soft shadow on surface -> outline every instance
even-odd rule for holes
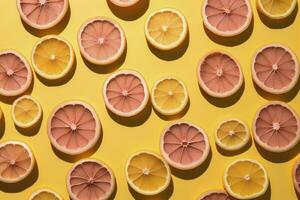
[[[261,196],[253,199],[251,200],[271,200],[271,184],[269,181],[269,185],[267,190],[264,195]],[[239,200],[233,197],[230,197],[231,200]]]
[[[0,140],[2,138],[5,132],[5,117],[3,112],[2,111],[2,116],[0,120]]]
[[[233,156],[244,153],[245,152],[251,147],[252,143],[252,138],[250,138],[249,142],[244,146],[240,149],[233,151],[228,151],[221,148],[217,145],[216,145],[218,152],[225,156]]]
[[[112,194],[107,200],[114,200],[116,195],[117,191],[118,184],[116,180],[115,182],[115,186],[114,190]]]
[[[27,128],[22,128],[15,125],[15,127],[18,131],[19,132],[24,135],[27,136],[32,136],[36,135],[39,131],[41,127],[41,124],[43,120],[43,111],[42,114],[38,122],[31,127]]]
[[[168,121],[170,121],[182,118],[187,112],[189,110],[190,104],[190,99],[188,99],[188,103],[187,104],[182,111],[175,115],[167,116],[160,113],[155,109],[153,107],[154,112],[162,119]]]
[[[296,191],[298,190],[294,189],[295,192],[298,200],[300,200],[300,194]]]

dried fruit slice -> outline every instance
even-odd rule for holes
[[[9,50],[5,51],[0,51],[0,95],[7,96],[16,96],[21,94],[26,91],[29,87],[31,83],[32,79],[32,74],[31,69],[28,63],[24,57],[19,53],[13,50]]]
[[[230,200],[230,197],[229,196],[225,191],[221,190],[213,190],[215,191],[210,191],[203,194],[197,199],[199,200]]]
[[[248,159],[241,159],[235,161],[228,166],[225,171],[224,180],[224,185],[227,192],[233,197],[239,199],[253,199],[257,197],[262,196],[267,190],[269,185],[269,181],[267,173],[263,166],[258,162],[254,160]]]
[[[149,152],[139,152],[132,155],[128,160],[126,166],[126,175],[127,181],[131,188],[132,188],[137,192],[144,195],[155,195],[165,190],[168,186],[170,182],[171,178],[170,170],[166,162],[157,155],[153,153]]]
[[[139,2],[141,1],[139,0],[110,0],[110,2],[111,2],[115,5],[121,7],[130,7],[135,5]]]
[[[295,188],[299,195],[300,193],[300,160],[299,160],[295,163],[292,173],[292,177],[294,185]]]
[[[291,90],[296,84],[298,80],[299,76],[299,68],[297,59],[294,53],[288,48],[282,45],[276,44],[271,44],[264,47],[258,51],[254,57],[252,65],[252,77],[255,83],[262,89],[267,92],[275,94],[282,94],[287,92]]]
[[[97,115],[95,111],[91,106],[86,103],[79,101],[70,101],[62,104],[55,108],[49,118],[48,127],[48,135],[52,145],[57,149],[62,152],[71,155],[75,155],[80,154],[89,150],[96,144],[101,134],[101,124]]]
[[[68,0],[17,0],[17,5],[18,11],[23,21],[30,26],[37,29],[48,29],[53,27],[59,23],[63,18],[67,12],[69,5],[69,4]]]
[[[249,26],[251,22],[252,18],[252,11],[249,0],[224,0],[220,1],[216,0],[205,0],[203,4],[202,15],[205,27],[212,32],[217,35],[225,37],[231,37],[239,34],[246,30]]]
[[[270,102],[258,110],[253,123],[253,133],[255,141],[263,148],[268,151],[275,152],[284,152],[289,150],[295,146],[299,142],[300,138],[300,122],[299,117],[296,112],[291,109],[287,104],[282,102],[274,101],[275,102]]]
[[[51,190],[47,189],[40,189],[32,193],[30,197],[29,196],[29,200],[63,200],[61,196],[57,193]]]
[[[210,146],[208,138],[206,134],[203,130],[196,126],[190,123],[184,122],[177,122],[173,123],[166,128],[161,136],[160,147],[161,152],[164,158],[172,167],[183,170],[188,170],[197,167],[203,163],[207,158],[209,154],[210,150]]]
[[[170,50],[175,48],[181,45],[184,41],[187,36],[188,32],[188,26],[185,18],[182,13],[174,9],[167,8],[165,9],[161,9],[154,12],[148,16],[145,26],[145,33],[147,41],[156,48],[162,50]]]
[[[141,112],[146,106],[149,98],[149,94],[146,83],[143,77],[138,73],[134,71],[128,70],[123,70],[113,74],[108,78],[104,84],[103,91],[103,97],[106,105],[109,110],[115,114],[124,117],[131,117]]]
[[[160,113],[164,115],[175,115],[181,112],[187,106],[188,100],[188,93],[186,88],[182,81],[172,77],[167,77],[161,79],[156,82],[153,88],[151,97],[154,108]]]
[[[297,4],[297,0],[271,0],[273,1],[265,0],[256,0],[258,10],[263,14],[268,17],[272,19],[283,19],[288,17],[294,10]]]
[[[35,164],[35,159],[29,147],[25,144],[21,142],[15,141],[9,141],[4,143],[0,144],[0,181],[6,183],[15,183],[20,181],[26,178],[31,172],[32,171]]]
[[[105,65],[113,63],[121,57],[125,49],[126,44],[126,40],[124,32],[120,25],[112,19],[104,17],[98,17],[89,20],[83,24],[79,31],[78,38],[78,42],[80,49],[81,53],[85,59],[94,64],[99,65]]]
[[[212,52],[200,60],[198,70],[198,81],[200,86],[205,92],[211,96],[219,98],[224,98],[232,95],[238,91],[242,85],[244,78],[239,64],[233,57],[226,53],[222,52]]]

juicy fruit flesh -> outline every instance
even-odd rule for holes
[[[233,121],[228,121],[222,124],[218,130],[217,132],[217,136],[221,142],[222,143],[227,146],[233,146],[238,145],[244,141],[246,139],[247,135],[246,129],[242,124],[237,121],[231,120]]]
[[[35,120],[37,117],[39,112],[39,108],[37,104],[32,100],[30,99],[24,98],[18,101],[14,110],[14,114],[17,121],[21,122],[22,124],[26,124],[31,122]]]
[[[55,196],[55,195],[51,193],[46,191],[43,191],[37,194],[37,195],[32,198],[32,200],[61,200]]]
[[[286,13],[290,9],[293,2],[293,0],[260,0],[262,5],[264,9],[265,10],[272,15],[282,15]]]

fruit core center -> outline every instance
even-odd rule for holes
[[[236,133],[232,130],[229,131],[229,136],[232,136]]]
[[[278,122],[274,122],[272,125],[273,130],[278,131],[280,128],[280,124]]]
[[[150,169],[146,168],[144,169],[143,170],[143,174],[145,175],[149,175],[150,173]]]
[[[173,94],[173,92],[172,91],[168,91],[168,96],[172,96]]]
[[[45,5],[47,2],[47,0],[39,0],[39,2],[41,5]]]
[[[99,45],[103,45],[104,43],[104,39],[105,38],[101,37],[97,39],[99,40],[97,41]]]
[[[278,65],[277,64],[273,64],[272,67],[273,70],[276,71],[278,70]]]
[[[216,73],[217,77],[221,77],[223,74],[223,70],[219,68],[220,69],[217,69]]]
[[[10,166],[11,164],[12,166],[16,164],[16,161],[15,160],[11,160],[10,162]]]
[[[184,147],[188,147],[189,143],[190,142],[184,141],[182,143],[183,148]]]
[[[164,25],[162,27],[162,31],[165,32],[169,31],[168,30],[168,26]]]
[[[12,76],[14,73],[15,72],[11,69],[8,69],[6,73],[8,76]]]
[[[94,184],[94,182],[95,182],[93,178],[89,178],[88,183],[90,185]]]
[[[54,61],[56,58],[56,56],[54,54],[50,56],[50,60]]]
[[[223,8],[224,13],[228,15],[229,14],[232,12],[227,8]]]
[[[247,173],[244,177],[245,180],[248,181],[251,179],[250,175],[248,174]]]
[[[77,125],[73,123],[70,125],[70,127],[73,132],[77,130]]]
[[[123,96],[126,97],[128,96],[128,91],[127,90],[123,90],[122,93]]]

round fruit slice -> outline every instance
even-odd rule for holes
[[[230,200],[229,196],[228,195],[225,191],[221,190],[213,190],[215,191],[210,191],[205,193],[200,196],[198,200]]]
[[[26,178],[31,172],[32,171],[35,164],[35,159],[29,147],[25,144],[21,142],[13,141],[9,141],[4,143],[0,144],[0,181],[6,183],[15,183],[20,181]]]
[[[299,76],[299,68],[297,59],[295,55],[291,50],[284,46],[277,44],[272,44],[264,47],[257,52],[253,60],[252,69],[252,77],[255,83],[262,89],[267,92],[275,94],[282,94],[287,92],[291,90],[296,84],[298,80]]]
[[[165,190],[168,186],[170,182],[171,178],[170,170],[166,162],[157,155],[153,153],[149,152],[138,152],[130,157],[127,162],[126,167],[126,176],[128,184],[137,192],[144,195],[155,195]]]
[[[88,159],[84,159],[75,164],[69,172],[67,176],[67,186],[68,192],[72,200],[102,200],[107,199],[111,196],[115,189],[115,179],[114,175],[112,171],[109,167],[102,163],[96,160]]]
[[[47,189],[40,189],[31,194],[31,197],[30,195],[29,200],[63,200],[61,196],[55,192],[51,190]]]
[[[208,95],[219,98],[223,98],[228,97],[232,95],[238,91],[242,85],[244,79],[242,71],[240,66],[238,62],[228,54],[223,52],[212,52],[203,58],[199,63],[198,72],[197,71],[199,85]]]
[[[252,18],[252,11],[249,0],[225,0],[221,1],[211,0],[204,0],[203,6],[202,15],[205,27],[212,32],[217,35],[225,37],[231,37],[239,34],[246,30],[249,26],[251,22]]]
[[[78,41],[81,53],[85,59],[94,64],[99,65],[107,65],[112,63],[119,59],[122,55],[125,49],[126,44],[126,40],[124,32],[120,25],[115,21],[111,19],[104,17],[100,17],[89,20],[83,24],[79,32],[78,37]]]
[[[291,109],[286,103],[274,101],[267,104],[259,109],[254,120],[253,127],[253,133],[255,141],[263,148],[268,151],[275,152],[284,152],[289,150],[295,146],[299,142],[300,138],[300,122],[299,117],[296,112]]]
[[[145,33],[147,41],[156,48],[162,50],[170,50],[175,48],[181,45],[184,41],[187,36],[188,32],[188,26],[185,17],[179,11],[169,8],[158,10],[151,14],[147,19],[145,26]]]
[[[224,183],[226,191],[233,197],[237,199],[253,199],[257,197],[262,196],[267,190],[269,185],[269,181],[267,173],[263,166],[258,162],[254,160],[248,159],[241,159],[232,163],[226,168],[224,178]]]
[[[110,2],[111,2],[115,5],[121,7],[131,7],[135,5],[139,2],[141,1],[139,0],[110,0]]]
[[[292,13],[296,6],[297,2],[297,0],[283,0],[285,1],[279,0],[274,0],[270,1],[266,0],[257,0],[256,2],[259,11],[266,16],[272,19],[282,19],[286,18]]]
[[[156,82],[153,88],[151,97],[152,99],[152,103],[155,109],[160,113],[164,115],[175,115],[181,112],[186,106],[188,102],[188,93],[186,88],[183,82],[171,77],[167,77],[161,79]]]
[[[51,35],[44,37],[37,43],[33,49],[32,56],[32,64],[37,74],[46,79],[53,80],[59,79],[65,76],[69,72],[73,65],[74,61],[74,54],[73,49],[70,43],[66,40],[58,36]]]
[[[295,164],[294,169],[293,167],[292,177],[294,185],[295,188],[299,195],[300,193],[300,160],[298,160]]]
[[[103,95],[107,108],[112,112],[117,115],[124,117],[131,117],[141,112],[146,106],[149,98],[149,94],[146,83],[143,77],[139,73],[132,71],[126,70],[122,70],[110,76],[106,81],[104,85],[103,91]]]
[[[190,123],[184,122],[176,122],[178,123],[173,123],[166,128],[161,136],[160,147],[161,152],[165,160],[173,167],[182,170],[189,170],[199,166],[207,159],[210,149],[209,141],[207,135],[203,130],[196,126]]]
[[[21,97],[14,101],[12,108],[12,114],[14,122],[18,127],[24,128],[28,128],[33,126],[41,119],[42,113],[42,109],[39,103],[39,102],[32,97],[28,95],[24,95],[26,96],[21,96]]]
[[[53,27],[59,23],[63,18],[67,12],[69,6],[68,1],[69,0],[17,0],[17,7],[20,15],[23,21],[30,26],[37,29],[48,29]]]
[[[243,122],[237,119],[230,119],[223,121],[219,126],[216,132],[216,144],[221,148],[228,151],[234,151],[238,150],[242,148],[249,142],[250,136],[249,130],[246,124]]]
[[[0,51],[0,95],[7,96],[16,96],[21,94],[26,91],[29,87],[31,83],[32,79],[32,74],[31,69],[28,63],[24,57],[19,53],[15,51],[11,50],[6,50],[8,51]]]
[[[96,144],[100,136],[101,132],[101,125],[98,117],[94,109],[89,105],[83,102],[79,101],[70,101],[62,104],[57,107],[50,116],[48,126],[48,135],[51,142],[54,147],[60,151],[67,154],[71,155],[75,155],[80,154],[89,150]]]

